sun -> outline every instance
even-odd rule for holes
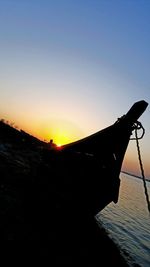
[[[58,131],[55,133],[54,139],[57,146],[60,147],[65,144],[70,143],[72,139],[72,136],[69,135],[69,132],[66,131],[62,129]]]
[[[59,148],[61,148],[62,145],[60,144],[55,145]]]
[[[55,126],[51,131],[52,136],[54,143],[58,146],[56,147],[60,147],[65,144],[72,142],[73,137],[73,133],[72,133],[71,129],[66,128],[65,125],[62,125],[58,126],[57,127]]]
[[[41,126],[40,127],[39,132],[43,139],[47,141],[48,142],[52,139],[54,144],[59,148],[62,146],[77,140],[81,138],[82,134],[81,130],[73,123],[62,119],[51,119],[51,120],[43,122]]]

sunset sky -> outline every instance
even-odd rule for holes
[[[15,123],[18,127],[43,140],[53,139],[56,144],[64,144],[89,135],[112,124],[130,108],[135,102],[143,99],[149,103],[148,108],[140,119],[146,131],[144,138],[140,141],[142,157],[146,175],[150,177],[150,0],[144,0],[18,0],[0,0],[0,117]],[[138,173],[139,168],[135,142],[131,141],[129,145],[123,167],[126,170]]]

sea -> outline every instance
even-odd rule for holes
[[[131,267],[134,266],[150,267],[150,214],[148,210],[147,205],[146,199],[144,191],[143,180],[123,173],[120,174],[121,183],[119,195],[119,199],[117,204],[111,203],[96,216],[99,226],[105,228],[105,229],[109,236],[116,244],[119,248],[123,256]],[[148,193],[150,199],[150,181],[146,182]]]

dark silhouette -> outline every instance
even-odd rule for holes
[[[54,265],[74,266],[81,264],[84,266],[97,266],[100,262],[104,261],[106,266],[127,266],[118,249],[97,224],[94,216],[109,203],[112,201],[117,202],[118,198],[120,181],[119,176],[123,159],[133,128],[134,123],[146,108],[147,104],[144,100],[138,103],[122,118],[114,124],[107,128],[91,136],[65,146],[62,146],[60,150],[54,149],[49,149],[49,145],[53,145],[53,140],[48,144],[22,131],[15,129],[1,121],[0,124],[0,171],[1,175],[0,182],[0,232],[1,240],[42,240],[49,241],[42,253],[47,250],[47,257]],[[108,252],[109,256],[105,256]]]

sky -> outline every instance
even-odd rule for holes
[[[56,144],[65,144],[92,134],[114,123],[120,117],[126,113],[134,103],[142,99],[150,103],[150,0],[55,0],[0,0],[0,118],[13,122],[16,126],[41,139],[48,141],[52,138]],[[145,135],[140,142],[142,158],[146,176],[150,178],[150,106],[140,118],[145,130]],[[130,140],[123,166],[124,170],[139,174],[139,167],[135,141]]]

